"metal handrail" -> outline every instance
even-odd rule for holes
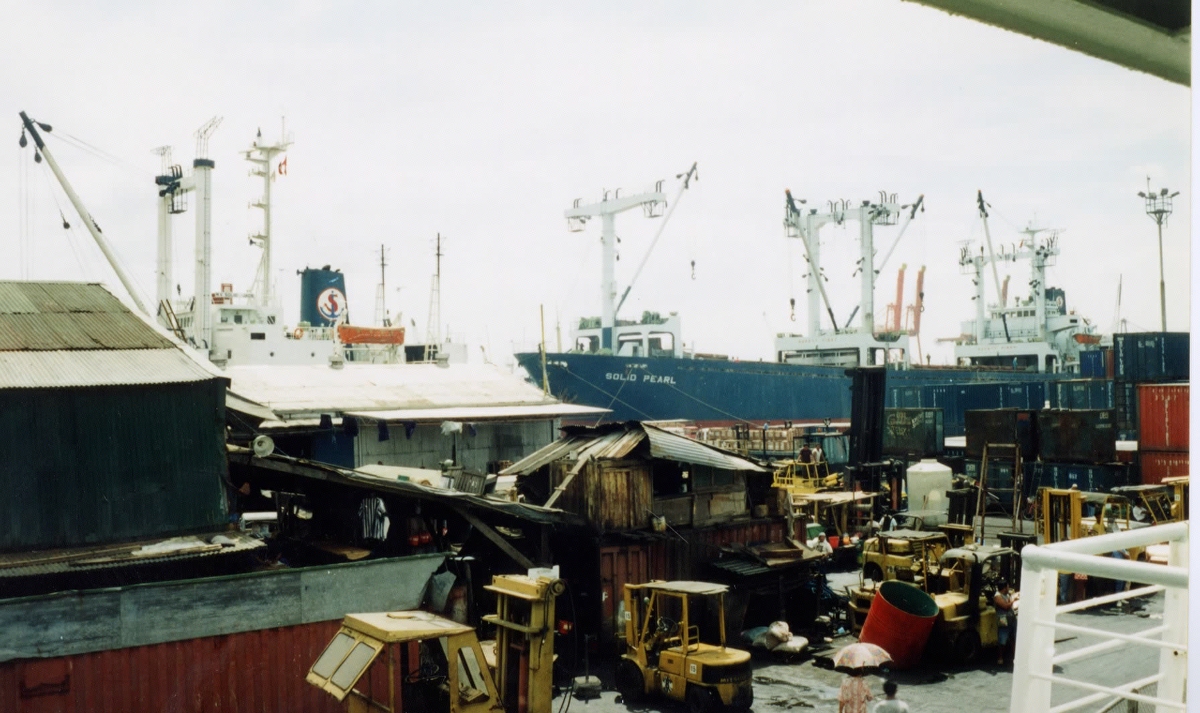
[[[1162,710],[1184,710],[1187,651],[1188,522],[1180,522],[1077,539],[1041,546],[1028,545],[1022,552],[1021,611],[1018,621],[1010,711],[1048,710],[1059,711],[1074,710],[1111,697],[1156,705]],[[1136,681],[1100,684],[1074,679],[1055,673],[1053,666],[1101,654],[1129,645],[1159,649],[1159,671],[1153,675]],[[1058,615],[1155,593],[1165,591],[1163,625],[1128,634],[1058,622]],[[1059,573],[1075,572],[1121,581],[1150,585],[1061,606],[1057,604]],[[1167,566],[1104,556],[1110,552],[1167,542],[1170,552]],[[1055,654],[1055,631],[1068,631],[1105,640],[1064,654]],[[1055,684],[1091,693],[1051,708],[1051,694]],[[1158,687],[1153,697],[1137,691],[1152,682]]]

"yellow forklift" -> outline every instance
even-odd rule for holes
[[[893,530],[864,541],[862,555],[863,563],[858,586],[848,588],[848,614],[852,631],[858,632],[864,623],[879,584],[885,581],[898,580],[910,583],[929,593],[927,584],[931,571],[937,572],[942,555],[952,546],[946,533],[911,530]]]
[[[726,646],[724,596],[728,589],[723,585],[692,581],[655,582],[625,585],[624,611],[626,651],[617,664],[615,672],[616,686],[627,706],[636,704],[653,694],[686,704],[690,713],[705,713],[723,708],[750,709],[753,699],[749,652]],[[707,615],[717,617],[716,638],[702,635],[699,623]],[[704,604],[716,605],[708,608],[705,612]]]
[[[969,545],[945,551],[941,556],[938,569],[930,575],[929,592],[940,610],[928,646],[943,660],[963,665],[975,662],[982,649],[997,647],[999,621],[993,598],[1003,572],[1011,570],[1016,553],[1010,548],[991,545]]]
[[[349,713],[422,713],[426,711],[447,711],[451,713],[547,713],[551,712],[555,598],[566,589],[561,579],[519,575],[497,575],[486,589],[497,595],[497,613],[483,618],[497,628],[496,642],[479,642],[474,628],[424,611],[413,611],[347,614],[340,629],[307,674],[306,680],[345,704]]]

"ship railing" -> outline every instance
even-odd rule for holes
[[[1029,545],[1022,550],[1021,592],[1010,706],[1010,712],[1037,711],[1063,713],[1105,703],[1107,709],[1123,700],[1156,706],[1158,711],[1186,711],[1185,696],[1187,665],[1188,600],[1188,522],[1178,522],[1039,546]],[[1159,593],[1165,593],[1161,622],[1130,634],[1063,621],[1062,615]],[[1133,660],[1136,655],[1131,647],[1158,652],[1157,672],[1131,680],[1117,681],[1124,666],[1106,666],[1102,682],[1074,678],[1065,665],[1122,650]],[[1062,605],[1058,604],[1059,574],[1072,575],[1076,573],[1142,585],[1130,589]],[[1169,554],[1166,565],[1115,558],[1108,554],[1167,542]],[[1056,631],[1100,641],[1060,653],[1056,649]],[[1055,687],[1074,689],[1084,694],[1051,706]],[[1150,686],[1156,687],[1153,694],[1143,692]]]

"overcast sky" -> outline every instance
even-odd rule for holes
[[[600,246],[597,220],[584,233],[569,233],[562,213],[575,198],[598,199],[603,189],[643,190],[661,178],[673,197],[676,175],[697,160],[701,179],[685,194],[622,312],[628,318],[647,310],[680,312],[687,345],[749,359],[770,358],[773,334],[806,327],[802,251],[782,230],[785,187],[811,203],[872,199],[885,189],[907,203],[924,193],[926,205],[881,275],[875,310],[881,319],[902,262],[909,266],[905,301],[911,299],[917,266],[927,266],[921,343],[939,364],[951,354],[935,340],[960,334],[960,322],[973,317],[971,280],[957,266],[960,242],[983,237],[974,194],[980,188],[992,206],[991,231],[996,243],[1013,243],[1028,223],[1061,230],[1061,255],[1048,283],[1066,289],[1068,304],[1107,332],[1113,329],[1122,278],[1121,314],[1133,331],[1159,328],[1157,237],[1137,192],[1147,185],[1182,191],[1164,238],[1169,329],[1186,330],[1189,319],[1190,94],[1189,89],[1051,45],[899,0],[814,0],[782,2],[426,3],[23,3],[7,8],[0,32],[0,116],[9,116],[11,149],[0,153],[0,215],[6,247],[0,278],[98,280],[121,287],[46,169],[17,147],[20,109],[56,127],[50,149],[140,285],[144,299],[154,299],[157,146],[173,145],[175,161],[188,166],[195,154],[194,131],[215,114],[225,119],[209,141],[214,170],[214,281],[249,287],[259,255],[245,240],[261,214],[246,207],[260,192],[241,156],[260,126],[266,139],[279,137],[282,117],[295,140],[285,177],[276,182],[275,276],[290,323],[298,319],[298,268],[330,264],[346,273],[353,322],[373,320],[379,244],[388,248],[388,302],[420,340],[426,328],[436,233],[444,235],[441,315],[448,329],[499,364],[538,340],[538,306],[545,304],[549,346],[581,316],[599,314]],[[823,231],[831,297],[840,322],[854,309],[859,289],[853,266],[857,226]],[[632,210],[618,218],[620,283],[623,290],[660,223]],[[194,211],[175,219],[176,280],[189,294]],[[1011,294],[1027,294],[1027,272],[1014,273]],[[114,159],[98,157],[63,140],[83,140]],[[880,229],[875,236],[882,255],[896,229]],[[58,206],[74,227],[64,232]]]

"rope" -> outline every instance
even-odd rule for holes
[[[577,379],[585,384],[594,388],[607,396],[611,396],[613,400],[609,403],[617,402],[646,417],[647,420],[653,420],[652,416],[626,402],[619,399],[616,394],[611,394],[595,384],[594,384],[570,370],[570,368],[564,366],[563,369],[567,374]]]

